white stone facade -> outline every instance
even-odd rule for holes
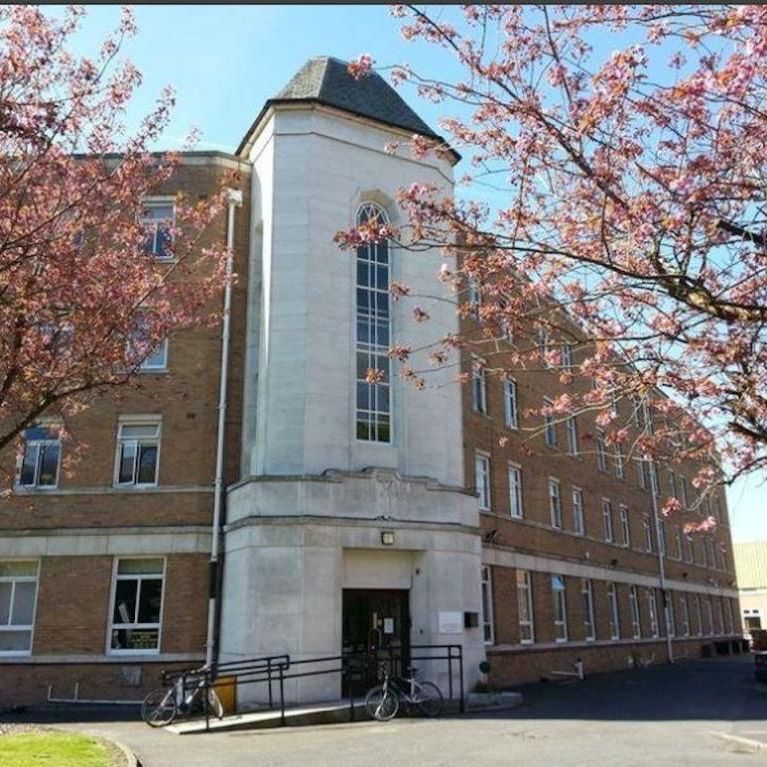
[[[414,160],[405,152],[385,153],[386,143],[408,139],[402,132],[315,103],[272,107],[264,114],[249,153],[253,168],[253,244],[251,252],[243,431],[243,480],[229,489],[220,642],[221,662],[288,652],[292,658],[339,655],[342,645],[342,589],[399,589],[409,591],[410,644],[454,643],[464,646],[466,687],[476,678],[485,647],[479,625],[457,633],[439,634],[439,613],[480,613],[481,546],[476,498],[464,492],[461,388],[431,376],[429,389],[420,391],[392,376],[392,442],[385,444],[359,441],[355,434],[355,257],[332,242],[335,231],[353,226],[360,203],[373,201],[383,206],[395,226],[401,218],[394,200],[397,190],[415,182],[433,183],[446,190],[452,189],[452,168],[447,159]],[[415,293],[450,295],[435,278],[443,260],[439,254],[405,254],[392,249],[392,279],[409,285]],[[392,303],[393,341],[414,346],[428,342],[431,329],[411,321],[412,306]],[[291,702],[340,698],[340,677],[322,676],[288,688]],[[454,305],[433,299],[420,303],[440,328],[458,330]],[[436,664],[423,674],[445,684],[444,669]],[[383,530],[395,533],[392,545],[382,545]]]

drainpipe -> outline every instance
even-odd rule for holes
[[[662,593],[668,663],[674,663],[673,644],[670,634],[670,616],[669,595],[666,589],[666,582],[664,556],[668,543],[661,535],[661,524],[658,506],[658,498],[659,494],[657,466],[651,458],[650,463],[650,479],[653,515],[655,524],[656,538],[658,543],[659,585]],[[665,545],[661,547],[661,541],[664,541]]]
[[[224,489],[223,484],[224,443],[225,437],[228,367],[232,291],[234,227],[235,209],[242,205],[242,191],[229,189],[226,244],[227,248],[226,277],[222,323],[222,341],[221,352],[216,459],[214,486],[214,498],[210,563],[210,576],[206,649],[206,665],[210,666],[213,662],[216,633],[217,597],[219,581],[219,561],[221,512]]]

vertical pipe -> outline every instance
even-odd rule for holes
[[[463,648],[459,644],[458,649],[458,656],[460,680],[460,712],[465,714],[465,701],[464,682],[463,659]]]
[[[225,433],[229,346],[232,290],[234,230],[235,208],[242,206],[242,192],[229,188],[226,243],[227,248],[226,277],[222,323],[222,338],[220,372],[218,415],[218,426],[216,450],[216,463],[214,485],[214,500],[210,564],[211,576],[209,589],[208,618],[206,646],[206,666],[210,667],[213,663],[216,628],[216,597],[218,578],[219,552],[222,496],[223,492],[223,462]]]

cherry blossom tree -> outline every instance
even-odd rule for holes
[[[451,115],[440,120],[449,148],[461,152],[469,165],[455,197],[445,197],[434,187],[418,183],[398,195],[410,222],[400,230],[339,232],[338,241],[347,246],[386,234],[413,250],[435,246],[458,258],[458,271],[444,270],[440,278],[453,286],[462,317],[476,316],[478,331],[440,339],[431,351],[432,364],[441,365],[452,347],[481,350],[485,372],[505,376],[513,367],[560,366],[563,393],[541,412],[555,418],[588,411],[606,432],[606,442],[655,462],[694,461],[701,467],[693,483],[702,490],[767,465],[767,182],[767,7],[718,5],[654,6],[394,6],[404,37],[433,47],[435,71],[459,71],[457,77],[432,76],[403,65],[391,69],[394,84],[409,83]],[[412,364],[414,350],[400,347],[392,352],[403,361],[406,376],[425,382],[429,372]],[[427,137],[415,136],[408,150],[417,156],[448,149]],[[374,62],[364,55],[349,70],[363,77]],[[637,417],[638,409],[654,415],[650,423]],[[679,506],[675,498],[668,498],[667,512]],[[513,338],[512,351],[497,339]],[[562,357],[574,351],[574,366]],[[409,286],[394,287],[403,296]]]
[[[57,20],[34,7],[0,7],[0,449],[10,445],[24,429],[46,414],[69,416],[87,405],[91,394],[135,382],[138,366],[169,333],[202,322],[210,313],[210,298],[222,288],[225,246],[202,250],[198,241],[222,207],[223,195],[193,204],[178,197],[174,223],[158,232],[156,224],[145,225],[144,200],[172,177],[178,157],[149,152],[167,124],[174,101],[172,90],[165,90],[133,135],[126,128],[126,109],[141,79],[138,70],[118,58],[122,41],[136,32],[130,11],[123,11],[118,29],[106,39],[96,57],[75,57],[68,49],[83,17],[82,9],[69,9]],[[161,248],[147,248],[147,238],[161,242]]]

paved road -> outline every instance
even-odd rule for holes
[[[24,720],[46,721],[117,738],[131,747],[145,767],[285,767],[304,764],[313,767],[349,765],[356,767],[484,765],[566,767],[578,765],[626,767],[636,765],[714,767],[767,765],[767,686],[754,683],[750,657],[699,661],[594,677],[570,686],[539,684],[523,688],[526,704],[516,710],[434,720],[404,719],[386,723],[361,723],[210,735],[179,736],[149,728],[136,721],[112,721],[102,712],[85,712],[29,713]],[[758,752],[751,742],[761,741],[765,748]]]

